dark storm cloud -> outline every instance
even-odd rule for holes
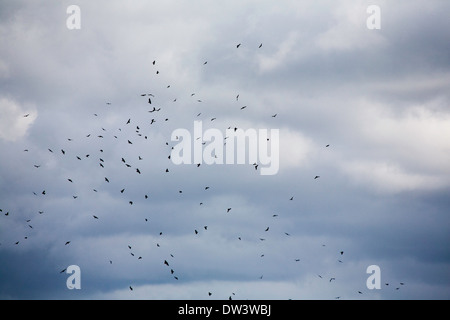
[[[234,291],[239,298],[422,298],[448,298],[448,192],[449,155],[448,60],[447,3],[433,1],[424,12],[422,1],[394,4],[382,2],[382,30],[368,30],[365,25],[367,2],[356,5],[349,1],[310,3],[237,2],[225,5],[197,2],[167,2],[157,5],[138,0],[129,6],[117,1],[78,3],[82,15],[81,30],[66,29],[66,3],[34,2],[2,3],[0,31],[0,149],[0,158],[1,222],[0,255],[2,263],[0,292],[1,298],[206,298],[210,290],[225,300]],[[193,120],[202,120],[205,128],[280,128],[280,170],[276,176],[263,176],[251,165],[175,165],[167,158],[176,142],[169,139],[173,130],[181,127],[193,132]],[[382,269],[382,280],[392,285],[372,292],[366,288],[366,267],[377,263]],[[59,272],[72,263],[82,267],[82,290],[67,290],[65,283],[68,276]],[[151,104],[141,93],[152,93]],[[162,110],[149,113],[154,107]]]

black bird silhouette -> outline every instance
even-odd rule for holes
[[[238,48],[241,46],[241,43],[240,43],[235,47]]]
[[[168,266],[169,266],[169,262],[168,264],[167,260],[164,260],[164,264]]]
[[[106,177],[105,176],[105,181],[109,183],[110,182],[108,178]]]
[[[317,175],[313,178],[316,179],[320,178],[321,177]]]
[[[261,48],[263,44],[261,43],[258,48]]]
[[[268,227],[265,229],[266,233],[269,229],[269,227]]]
[[[131,120],[132,119],[128,119],[128,122],[127,120],[126,124],[130,124]]]
[[[328,144],[324,147],[329,147],[331,145]]]
[[[64,244],[66,245],[70,244],[70,241],[68,241]]]
[[[149,104],[151,104],[151,98],[149,98],[148,101]]]
[[[93,215],[94,220],[95,219],[99,219],[97,216]]]
[[[233,208],[228,208],[227,210],[227,214],[231,209]]]
[[[136,172],[139,174],[141,174],[140,170],[137,168],[136,167]]]

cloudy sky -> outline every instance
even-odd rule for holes
[[[218,1],[46,1],[0,1],[0,256],[0,299],[229,299],[396,299],[450,299],[450,53],[450,2],[441,0],[423,1]],[[179,142],[171,139],[172,131],[186,128],[195,144],[194,121],[202,121],[203,131],[217,128],[225,137],[227,128],[279,130],[279,171],[274,175],[261,175],[262,163],[228,164],[174,164],[168,155]],[[81,271],[81,289],[68,290],[66,267],[77,264]],[[373,264],[380,267],[381,289],[368,289],[366,269]],[[381,29],[368,29],[368,5],[380,6]],[[80,29],[70,29],[72,18],[66,9],[74,3],[80,8]]]

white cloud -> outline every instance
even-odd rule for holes
[[[29,106],[25,107],[20,105],[16,102],[8,98],[0,98],[0,138],[6,140],[11,141],[15,141],[23,137],[26,133],[30,125],[33,123],[37,116],[37,112],[34,108]]]
[[[354,161],[346,163],[342,166],[343,171],[351,177],[357,184],[368,185],[374,188],[377,192],[384,193],[396,193],[404,191],[421,190],[429,190],[438,189],[449,185],[449,182],[437,176],[422,174],[413,172],[409,172],[402,168],[399,164],[384,162],[378,162],[367,160],[363,161]]]
[[[293,167],[298,167],[303,166],[308,164],[308,160],[313,156],[315,151],[313,142],[299,131],[295,131],[287,128],[281,128],[280,131],[280,169],[290,169]]]
[[[334,50],[343,51],[366,48],[369,47],[377,47],[386,44],[386,41],[382,35],[381,30],[369,30],[366,25],[366,21],[369,16],[366,11],[368,4],[345,1],[341,1],[336,5],[334,5],[335,10],[334,15],[334,19],[335,19],[328,30],[318,35],[316,44],[319,48],[327,50]]]

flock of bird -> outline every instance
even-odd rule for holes
[[[123,155],[116,159],[110,159],[106,157],[107,152],[102,148],[94,152],[80,152],[77,148],[71,149],[70,143],[84,139],[97,139],[102,140],[111,139],[121,141],[132,148],[137,144],[136,140],[145,141],[151,140],[147,131],[151,132],[151,126],[170,121],[167,115],[158,116],[164,112],[164,102],[161,102],[158,96],[152,93],[137,93],[143,99],[142,104],[148,107],[145,111],[146,115],[142,114],[138,118],[130,117],[123,119],[123,126],[110,135],[110,129],[100,126],[98,134],[87,133],[84,137],[67,137],[67,144],[56,148],[51,146],[45,151],[58,161],[64,161],[68,156],[77,161],[89,161],[102,172],[102,183],[98,182],[92,190],[93,196],[101,191],[116,192],[115,197],[127,195],[127,188],[132,178],[128,178],[127,181],[119,181],[112,170],[107,170],[110,165],[115,169],[119,165],[132,171],[137,175],[143,175],[148,165],[147,159],[141,154],[136,157],[131,152],[130,156],[123,149]],[[167,272],[175,281],[181,279],[181,273],[176,271],[176,258],[173,253],[167,252],[165,257],[161,260],[161,264],[167,268]],[[164,156],[168,164],[162,170],[162,174],[172,175],[171,168],[170,151],[172,147],[170,142],[164,142],[167,152]],[[137,201],[151,201],[152,196],[147,192],[143,192],[136,201],[136,195],[124,200],[132,207]],[[123,246],[127,248],[131,257],[138,260],[145,259],[145,255],[135,253],[132,243],[124,243]],[[204,223],[191,231],[193,236],[199,236],[201,232],[208,232],[208,225]],[[47,197],[51,191],[47,188],[31,191],[35,197]],[[104,213],[95,213],[95,207],[90,214],[92,219],[99,222],[108,218]],[[267,239],[262,235],[272,232],[270,225],[261,230],[262,236],[257,239],[263,243]],[[317,278],[332,282],[336,281],[336,276],[317,274]],[[336,254],[335,262],[344,263],[344,250],[339,250]],[[14,212],[1,208],[0,213],[7,218],[14,216]],[[67,175],[66,181],[70,186],[78,183],[76,178]],[[12,241],[14,245],[20,245],[21,241],[29,239],[28,234]],[[157,61],[153,60],[152,64],[154,74],[160,75]],[[223,214],[233,215],[233,207],[225,206],[223,210]],[[32,218],[24,220],[29,230],[33,229]],[[37,170],[43,170],[44,163],[36,163],[32,166]],[[62,242],[65,247],[73,245],[74,240],[68,239]],[[207,185],[203,187],[203,192],[210,192],[215,186]],[[106,112],[114,105],[114,101],[106,101]],[[249,107],[245,105],[236,107],[237,112],[241,112]],[[192,98],[197,94],[191,92],[190,97],[200,104],[204,100]],[[101,119],[103,110],[92,115],[97,119]],[[312,183],[320,183],[313,181],[321,178],[320,174],[311,177]],[[79,194],[70,194],[74,201],[79,201]],[[269,119],[278,117],[278,113],[266,115]],[[36,212],[39,216],[45,213],[45,209],[41,208]],[[153,244],[159,250],[163,247],[159,241]],[[195,112],[194,120],[202,116],[202,112]],[[238,92],[234,100],[238,103],[241,96]],[[23,153],[31,154],[33,150],[26,148]],[[205,200],[199,198],[199,205],[204,206]],[[301,263],[302,259],[294,258],[293,263]],[[213,296],[213,290],[206,292],[207,296]],[[212,115],[208,120],[214,121],[218,118]],[[253,163],[254,170],[258,170],[258,163]],[[285,200],[294,202],[294,195]],[[150,223],[151,218],[144,218],[145,223]],[[107,262],[111,265],[115,262],[109,258]],[[289,237],[292,233],[284,232],[284,236]],[[276,220],[279,214],[273,214],[272,218]],[[242,241],[243,236],[239,235],[236,240]],[[238,49],[243,45],[239,42],[235,48]],[[129,284],[129,290],[133,292],[133,285]],[[177,102],[177,98],[173,97],[170,102]],[[159,231],[158,235],[163,238],[163,231]],[[59,273],[64,273],[67,268],[63,268]],[[202,65],[207,66],[208,61],[204,61]],[[165,89],[170,89],[171,85],[166,85]],[[179,194],[183,194],[183,190],[177,190]],[[260,258],[264,257],[265,253],[260,253]],[[263,279],[263,275],[258,275],[258,279]],[[234,292],[227,298],[232,299]],[[326,144],[324,148],[329,148],[330,144]],[[357,294],[364,294],[360,289]],[[262,49],[262,43],[257,48]],[[25,119],[30,114],[24,114]],[[118,188],[114,191],[110,188]],[[401,287],[397,286],[396,291]],[[124,185],[118,187],[120,183]]]

